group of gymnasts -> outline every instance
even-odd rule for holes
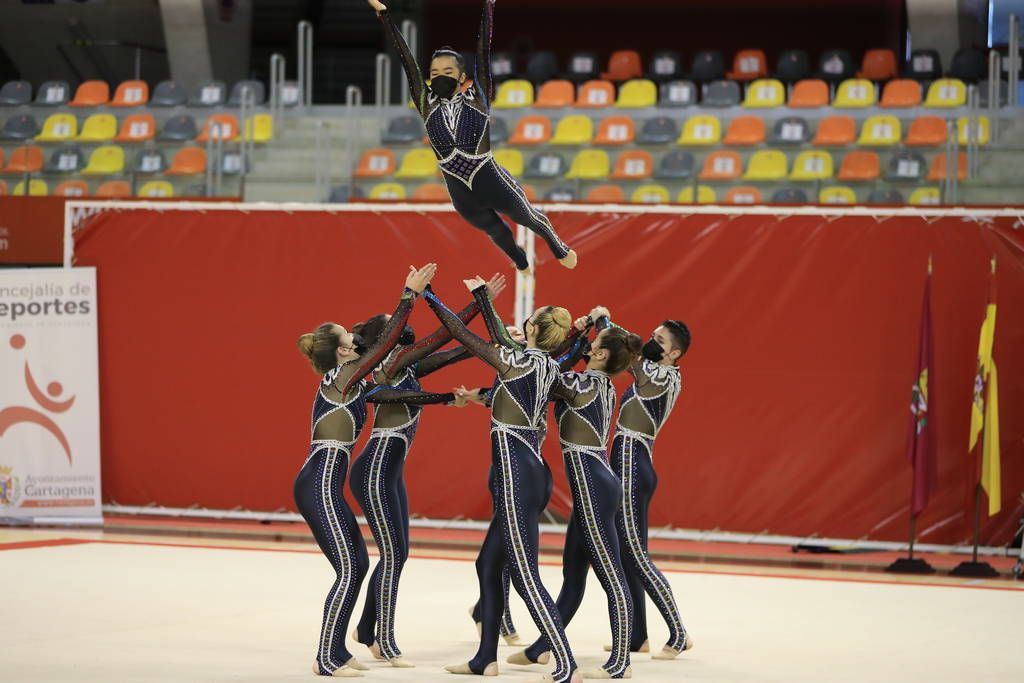
[[[512,644],[519,641],[508,613],[509,581],[523,599],[541,635],[535,643],[508,658],[513,664],[554,663],[554,670],[539,680],[563,683],[584,678],[629,678],[631,652],[648,652],[644,598],[650,596],[668,625],[670,638],[654,658],[671,659],[692,646],[669,584],[647,554],[647,512],[657,481],[652,462],[654,441],[680,393],[681,381],[677,363],[690,346],[690,330],[678,320],[664,320],[646,341],[611,322],[610,311],[600,306],[574,321],[566,309],[549,305],[535,310],[520,328],[503,325],[492,300],[504,287],[504,276],[465,280],[473,300],[456,313],[429,286],[437,264],[410,269],[397,309],[348,329],[330,322],[299,338],[299,346],[322,378],[313,401],[311,450],[295,482],[295,501],[337,574],[324,606],[323,622],[314,670],[319,675],[354,677],[367,668],[346,649],[345,633],[370,562],[359,527],[341,492],[353,447],[368,417],[368,404],[375,404],[372,432],[363,452],[352,463],[351,489],[363,511],[380,553],[352,639],[369,647],[373,656],[397,667],[409,666],[395,640],[395,608],[400,574],[409,549],[409,515],[402,472],[423,405],[480,403],[491,408],[491,469],[488,482],[493,501],[493,516],[476,563],[480,594],[472,613],[480,632],[480,647],[471,660],[445,668],[455,674],[496,675],[499,634]],[[540,453],[551,402],[574,506],[565,540],[562,589],[554,602],[540,580],[538,569],[538,521],[551,496],[552,473]],[[612,641],[606,663],[597,670],[579,672],[564,630],[581,603],[588,569],[593,568],[607,596]],[[433,371],[472,356],[483,361],[497,371],[492,387],[437,393],[423,391],[419,380]],[[423,298],[442,324],[439,329],[420,340],[406,323],[416,300]],[[616,398],[612,377],[628,369],[635,379],[622,396],[609,459],[608,450]],[[478,314],[484,321],[490,339],[480,338],[467,325]]]

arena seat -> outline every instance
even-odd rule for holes
[[[987,145],[990,141],[990,122],[988,116],[977,116],[973,130],[975,141],[980,145]],[[962,116],[957,119],[958,144],[962,146],[969,145],[968,134],[972,130],[969,125],[970,118],[966,116]]]
[[[537,145],[546,143],[552,138],[552,125],[550,120],[547,116],[539,115],[533,115],[520,118],[512,135],[508,140],[508,144],[519,145]]]
[[[382,143],[390,145],[406,144],[413,143],[421,139],[424,135],[423,121],[419,116],[403,115],[391,119],[382,135]]]
[[[615,100],[615,90],[613,85],[609,81],[591,80],[582,84],[579,90],[575,104],[576,108],[585,108],[590,109],[611,107]]]
[[[610,177],[617,180],[634,180],[647,179],[653,177],[654,162],[650,153],[642,150],[634,150],[624,152],[618,156]]]
[[[786,155],[778,150],[759,150],[750,157],[746,171],[743,176],[744,180],[767,181],[783,180],[787,175],[787,162]]]
[[[557,178],[563,176],[567,171],[567,165],[565,160],[561,155],[551,152],[544,152],[531,158],[524,172],[524,178],[535,178],[544,179]]]
[[[610,161],[607,153],[602,150],[584,150],[579,152],[573,160],[569,170],[565,177],[569,179],[594,180],[608,178],[610,167]]]
[[[718,80],[705,85],[702,97],[702,103],[704,107],[725,108],[737,106],[740,104],[741,96],[740,85],[736,82],[732,81]]]
[[[41,132],[34,116],[27,114],[15,115],[5,121],[3,128],[0,132],[0,140],[15,140],[19,141],[33,139]]]
[[[941,204],[941,194],[939,189],[935,187],[923,187],[917,189],[912,192],[907,203],[914,206],[929,206]]]
[[[743,116],[733,119],[729,125],[725,137],[721,142],[726,145],[745,146],[762,144],[765,140],[765,121],[759,116]]]
[[[191,115],[182,114],[166,120],[162,129],[157,139],[160,141],[181,142],[195,139],[198,134],[196,123]]]
[[[600,122],[597,133],[593,142],[599,145],[621,145],[630,144],[635,141],[635,123],[629,116],[612,116],[604,119]]]
[[[184,147],[176,152],[172,160],[169,168],[165,171],[165,175],[174,176],[197,175],[205,172],[207,164],[207,159],[205,150],[199,147]]]
[[[166,159],[162,151],[154,149],[141,149],[137,153],[134,159],[132,168],[133,172],[140,174],[148,174],[163,173],[167,167]]]
[[[774,79],[758,79],[747,86],[746,95],[742,106],[748,108],[771,108],[783,106],[786,100],[786,89],[781,81]]]
[[[122,123],[120,131],[114,140],[123,143],[139,143],[151,140],[155,137],[155,132],[156,126],[154,117],[150,114],[133,114],[125,118]]]
[[[743,169],[743,164],[740,155],[733,151],[715,151],[706,157],[701,171],[698,177],[700,181],[729,181],[739,178]]]
[[[774,73],[774,77],[786,84],[792,84],[811,77],[811,68],[808,54],[802,50],[786,50],[779,54]]]
[[[221,171],[223,175],[230,176],[235,176],[240,175],[243,171],[243,164],[245,164],[244,156],[241,151],[232,151],[224,151],[221,157]],[[251,163],[245,165],[246,172],[251,169]]]
[[[662,145],[672,143],[677,139],[680,133],[678,126],[674,120],[668,117],[656,117],[645,121],[637,137],[637,143],[644,144]]]
[[[912,146],[937,146],[945,143],[948,138],[948,128],[945,120],[936,116],[922,116],[912,120],[903,145]]]
[[[860,70],[857,75],[858,78],[874,81],[886,81],[898,77],[898,68],[895,53],[889,49],[872,49],[865,52]]]
[[[889,146],[898,145],[902,138],[902,127],[899,119],[891,115],[878,115],[869,117],[862,126],[861,131],[857,144],[863,146]]]
[[[537,201],[537,195],[536,191],[534,187],[528,184],[521,185],[523,192],[526,196],[527,200],[532,203]]]
[[[938,51],[933,49],[916,49],[912,52],[905,71],[905,77],[920,82],[929,82],[942,77],[941,58]]]
[[[70,146],[57,149],[52,152],[44,167],[44,171],[48,173],[76,173],[84,166],[85,156],[81,148],[74,146]]]
[[[882,96],[878,106],[885,108],[912,108],[920,105],[922,100],[920,83],[916,80],[906,79],[895,79],[888,82],[883,89]]]
[[[967,95],[965,83],[957,79],[944,78],[933,82],[929,87],[924,106],[928,108],[954,108],[964,106],[967,100]]]
[[[682,60],[680,54],[675,51],[666,50],[653,53],[651,57],[646,75],[647,78],[659,84],[674,80],[681,79],[684,77],[684,69]]]
[[[790,172],[789,179],[795,181],[817,181],[831,178],[834,173],[834,167],[832,155],[827,151],[814,150],[801,152],[794,161]]]
[[[34,145],[24,145],[16,148],[11,152],[3,169],[2,173],[34,173],[42,170],[44,165],[44,157],[42,148]]]
[[[242,141],[249,141],[250,139],[257,144],[263,144],[268,142],[273,139],[273,119],[272,115],[264,113],[259,113],[247,118],[245,122],[244,135],[240,137]]]
[[[57,185],[53,192],[53,196],[74,197],[84,197],[89,195],[89,186],[85,181],[79,180],[66,180]]]
[[[515,177],[519,177],[523,175],[524,171],[524,159],[521,151],[515,149],[503,148],[494,151],[493,155],[495,163],[502,167]],[[399,174],[395,177],[402,177]]]
[[[811,130],[807,121],[800,117],[785,117],[785,118],[777,120],[773,126],[770,138],[771,145],[799,145],[809,142],[811,138]]]
[[[30,104],[31,100],[32,90],[31,84],[28,81],[20,80],[5,82],[0,89],[0,105],[7,106],[22,106]]]
[[[600,70],[599,61],[596,53],[589,51],[577,51],[570,56],[565,77],[572,82],[577,84],[592,80],[599,79],[600,75]]]
[[[0,196],[8,195],[8,189],[6,181],[0,179]]]
[[[241,106],[243,92],[248,88],[253,97],[253,104],[256,106],[262,106],[266,101],[266,91],[263,82],[256,80],[248,79],[236,82],[233,86],[228,97],[227,105],[231,107],[237,107]]]
[[[710,51],[702,51],[695,54],[691,63],[691,68],[687,79],[697,82],[704,83],[724,79],[726,74],[724,62],[721,53],[717,51],[712,50]]]
[[[216,114],[208,117],[202,128],[202,132],[194,139],[198,142],[204,143],[211,139],[215,140],[232,141],[239,136],[239,126],[237,117],[232,114]]]
[[[853,189],[845,186],[833,186],[822,188],[819,193],[818,203],[828,205],[852,205],[857,203],[857,198]]]
[[[949,69],[946,74],[947,77],[956,79],[973,84],[988,78],[988,57],[986,52],[974,47],[966,47],[958,50],[952,58]]]
[[[509,52],[500,51],[491,53],[490,61],[491,75],[495,83],[499,83],[505,80],[518,77],[518,73],[514,54]]]
[[[560,78],[559,69],[556,55],[552,52],[547,50],[533,52],[529,57],[526,64],[525,73],[525,79],[530,82],[539,84],[555,78]]]
[[[676,202],[683,204],[714,204],[717,200],[717,196],[714,189],[705,185],[699,185],[696,190],[692,187],[686,187],[681,190],[677,196]]]
[[[127,198],[131,196],[131,186],[127,181],[121,180],[111,180],[103,183],[98,187],[95,196],[101,198]]]
[[[43,125],[42,131],[34,139],[40,142],[58,142],[69,141],[76,137],[78,129],[78,123],[76,118],[73,114],[60,113],[54,114],[47,118]]]
[[[618,97],[615,103],[616,108],[643,108],[656,106],[658,99],[658,90],[656,84],[652,81],[638,78],[625,81],[620,87]]]
[[[830,101],[830,94],[828,84],[822,79],[808,79],[797,82],[794,86],[789,98],[787,106],[791,108],[820,108],[828,106]]]
[[[553,136],[549,142],[554,145],[579,145],[588,143],[594,138],[593,123],[589,117],[582,115],[571,115],[565,117],[558,122]]]
[[[419,186],[414,189],[411,199],[421,201],[442,202],[446,202],[450,201],[449,193],[444,185],[437,183],[429,183]]]
[[[852,117],[844,115],[827,116],[820,121],[815,135],[812,141],[813,145],[834,147],[851,145],[857,140],[856,123]]]
[[[683,108],[694,106],[697,102],[697,90],[696,86],[692,81],[684,80],[674,80],[660,85],[658,107]]]
[[[944,153],[939,153],[933,158],[927,178],[929,181],[934,181],[946,179],[948,173],[947,164],[947,155]],[[957,176],[959,180],[964,180],[967,176],[967,155],[963,152],[958,153],[957,168]]]
[[[917,152],[906,150],[897,153],[891,157],[887,165],[887,180],[901,182],[916,182],[922,179],[928,167],[923,156]]]
[[[821,53],[819,60],[819,70],[815,77],[830,84],[837,84],[854,76],[856,68],[850,55],[847,51],[839,49],[829,49]]]
[[[70,96],[70,85],[65,81],[45,81],[37,91],[34,105],[54,107],[66,105]]]
[[[76,139],[82,142],[105,142],[113,140],[117,133],[117,120],[112,114],[93,114],[85,120],[79,133]]]
[[[391,182],[376,184],[371,190],[369,194],[369,199],[387,201],[400,201],[406,199],[406,192],[404,187],[400,184]]]
[[[695,158],[692,153],[682,150],[673,150],[662,156],[657,166],[654,177],[660,179],[688,179],[692,177],[694,173],[696,164]]]
[[[355,170],[353,176],[357,178],[368,178],[389,176],[393,174],[396,166],[394,153],[390,149],[384,148],[374,148],[366,151],[362,154]]]
[[[571,81],[563,79],[557,79],[546,82],[540,87],[534,107],[537,108],[565,108],[573,105],[576,97],[576,90],[575,86]]]
[[[608,66],[608,71],[601,75],[601,79],[617,82],[627,81],[633,79],[639,79],[643,77],[643,68],[640,54],[633,50],[617,50],[610,55]]]
[[[69,102],[67,106],[76,107],[92,107],[106,105],[109,101],[109,86],[105,81],[97,80],[87,80],[80,84],[75,93],[74,99]]]
[[[692,117],[685,122],[682,134],[676,143],[680,145],[700,146],[715,145],[721,141],[721,124],[717,117],[710,115],[700,115]]]
[[[149,104],[152,107],[170,107],[183,106],[186,101],[186,94],[183,88],[176,82],[172,80],[166,80],[158,83],[152,94]]]
[[[26,185],[25,181],[18,182],[13,191],[11,196],[47,196],[49,192],[48,184],[44,180],[38,179],[31,179],[28,184],[26,193]]]
[[[199,84],[192,93],[187,102],[189,106],[196,107],[215,107],[224,106],[226,97],[226,86],[223,81],[213,80],[209,80]]]
[[[119,174],[124,171],[124,151],[122,147],[114,145],[108,145],[96,148],[91,154],[87,166],[80,172],[84,175],[110,175]]]
[[[840,83],[835,99],[832,106],[836,108],[866,108],[874,105],[876,100],[875,88],[871,81],[864,79],[849,79]]]
[[[405,152],[397,171],[393,174],[395,178],[411,179],[423,179],[436,177],[439,172],[437,157],[431,149],[416,148]]]
[[[575,201],[576,193],[573,188],[561,186],[552,189],[545,193],[545,201],[556,202],[571,202]]]
[[[881,174],[881,168],[879,156],[876,152],[870,151],[858,150],[847,153],[842,160],[836,178],[841,181],[848,181],[865,182],[877,180]]]
[[[505,109],[530,107],[533,103],[534,97],[534,90],[533,86],[529,81],[520,79],[511,79],[500,84],[493,106],[497,109]]]
[[[145,81],[137,80],[129,80],[119,84],[116,90],[113,98],[109,103],[109,107],[117,107],[121,108],[142,106],[146,105],[149,98],[149,86]]]
[[[625,195],[621,187],[617,185],[607,184],[603,184],[594,187],[590,189],[584,199],[584,201],[593,202],[618,203],[625,203],[626,200]]]
[[[508,124],[505,118],[497,116],[491,116],[489,123],[489,130],[492,143],[500,144],[506,142],[509,136]]]
[[[771,198],[770,203],[775,204],[805,204],[809,202],[806,192],[799,188],[782,188],[775,191]]]
[[[670,201],[670,194],[668,189],[662,185],[654,184],[647,184],[639,186],[632,194],[629,200],[633,203],[646,204],[668,204]]]
[[[758,188],[750,186],[740,186],[729,189],[725,196],[723,202],[728,205],[749,205],[763,203],[762,194]]]
[[[867,198],[867,204],[872,205],[903,205],[905,202],[901,192],[895,189],[878,188],[871,190]]]
[[[174,197],[173,185],[169,182],[164,180],[154,180],[147,182],[141,186],[138,191],[138,196],[144,198],[157,198]]]
[[[767,59],[764,52],[758,49],[745,49],[736,53],[733,62],[733,68],[726,76],[729,80],[740,81],[752,81],[766,77],[768,73]]]

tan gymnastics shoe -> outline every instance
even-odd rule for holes
[[[507,662],[511,664],[522,665],[527,666],[535,664],[539,664],[543,665],[548,663],[551,655],[550,652],[545,652],[539,655],[536,661],[531,661],[527,656],[525,650],[524,650],[511,654],[507,659]]]
[[[504,640],[506,645],[511,646],[522,646],[526,644],[520,637],[517,633],[510,633],[502,636]]]
[[[452,674],[469,675],[477,675],[470,668],[468,663],[463,663],[461,664],[457,664],[445,666],[445,670]],[[497,662],[492,662],[486,666],[482,675],[485,676],[498,676],[498,667]]]
[[[528,683],[554,683],[553,677],[549,674],[545,674],[537,678],[533,679]],[[583,678],[578,669],[571,674],[570,683],[582,683]]]
[[[368,671],[369,667],[361,663],[357,658],[353,656],[344,665],[358,671]]]
[[[559,263],[564,267],[570,270],[575,268],[577,264],[578,260],[577,253],[573,250],[570,249],[567,255],[559,260]]]
[[[651,659],[662,660],[671,660],[676,658],[683,652],[693,649],[695,643],[688,633],[684,636],[684,644],[682,650],[677,650],[674,648],[668,646],[664,646],[661,652],[652,655]]]
[[[412,663],[404,659],[404,657],[399,656],[387,660],[388,664],[395,668],[415,668],[415,664]]]

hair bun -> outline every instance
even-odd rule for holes
[[[313,353],[315,333],[307,333],[300,336],[297,343],[300,351],[306,356],[311,359]]]
[[[641,337],[630,332],[627,337],[627,349],[632,356],[638,356],[641,352],[644,342]]]

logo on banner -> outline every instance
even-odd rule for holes
[[[24,367],[24,377],[27,389],[38,407],[12,406],[0,409],[0,438],[10,428],[19,424],[33,424],[49,432],[62,446],[71,465],[72,461],[72,452],[67,438],[63,431],[46,412],[58,415],[68,412],[74,404],[75,396],[60,401],[64,388],[60,382],[52,382],[47,386],[46,394],[40,389],[33,376],[27,360]],[[10,346],[18,352],[26,346],[25,336],[15,333],[9,340]]]
[[[21,493],[19,479],[12,474],[12,468],[7,466],[0,465],[0,505],[5,506],[13,506],[18,502]]]

